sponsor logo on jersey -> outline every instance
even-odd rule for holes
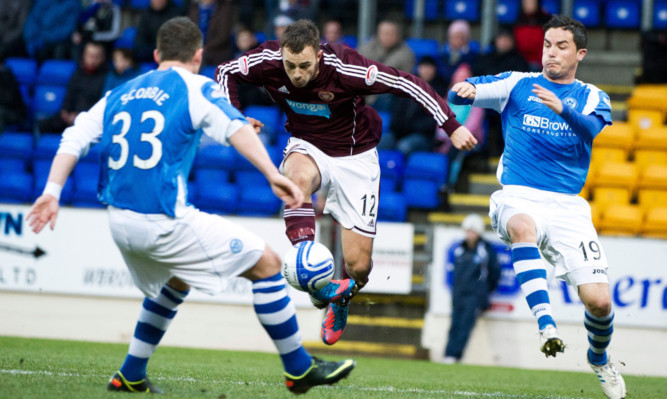
[[[320,91],[318,94],[319,98],[323,100],[328,102],[333,100],[334,99],[334,95],[332,92],[326,91]]]
[[[576,109],[578,103],[577,102],[574,98],[570,97],[568,97],[563,100],[563,103],[572,109]]]
[[[539,97],[533,96],[532,95],[528,97],[527,101],[532,102],[530,101],[535,102],[542,103],[542,101]]]
[[[248,62],[249,64],[248,58],[247,56],[243,56],[237,60],[237,63],[241,73],[246,76],[249,72],[249,67]]]
[[[290,94],[289,90],[283,85],[283,86],[278,89],[278,91],[286,94]]]
[[[370,66],[369,66],[366,73],[365,80],[366,85],[370,86],[374,84],[377,78],[378,73],[378,69],[376,65],[372,65]]]
[[[328,104],[319,104],[303,103],[290,100],[286,98],[286,101],[292,110],[296,113],[306,115],[320,116],[328,119],[331,114]]]
[[[242,251],[243,247],[243,244],[241,240],[237,239],[232,239],[230,242],[230,249],[232,252],[232,253],[236,254]]]
[[[571,126],[566,122],[552,122],[549,118],[527,114],[523,115],[523,125],[533,128],[552,131],[556,132],[569,131]],[[534,133],[543,133],[535,131]]]

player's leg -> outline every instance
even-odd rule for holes
[[[163,287],[155,298],[145,297],[133,336],[130,342],[128,353],[120,369],[111,379],[108,384],[108,389],[114,391],[146,392],[155,393],[163,392],[151,383],[146,376],[146,370],[148,362],[175,316],[179,305],[183,302],[189,291],[189,286],[177,278],[171,278]]]
[[[302,346],[302,338],[298,325],[295,312],[295,308],[287,293],[285,281],[280,272],[280,259],[274,251],[266,247],[259,261],[251,268],[240,275],[252,281],[253,297],[254,308],[260,322],[273,341],[283,362],[286,378],[286,383],[289,390],[295,393],[304,393],[313,386],[325,384],[331,384],[347,376],[356,363],[350,359],[338,362],[328,362],[310,356]]]
[[[286,208],[284,211],[284,217],[286,228],[286,234],[292,245],[296,244],[303,241],[313,241],[315,236],[315,215],[311,198],[313,193],[318,189],[321,183],[320,172],[314,160],[309,155],[297,152],[291,152],[287,156],[282,165],[282,173],[299,187],[304,192],[304,201],[300,208]]]
[[[556,324],[553,318],[547,284],[547,273],[544,262],[541,258],[537,243],[537,230],[535,222],[530,216],[524,213],[516,213],[507,220],[506,229],[511,242],[511,257],[516,276],[529,307],[537,321],[541,339],[541,350],[547,356],[556,356],[556,352],[563,352],[564,346],[556,328]]]
[[[610,360],[606,350],[610,343],[613,331],[613,325],[614,313],[612,308],[609,287],[607,283],[589,283],[578,286],[578,294],[585,306],[585,312],[584,325],[588,333],[589,349],[587,355],[588,362],[600,381],[604,393],[610,398],[624,398],[626,393],[625,382],[616,368]]]

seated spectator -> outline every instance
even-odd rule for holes
[[[548,22],[551,16],[542,6],[541,0],[522,0],[519,18],[513,28],[517,50],[528,62],[532,71],[542,71],[542,54],[544,39],[543,25]]]
[[[114,88],[132,79],[140,74],[140,71],[136,63],[132,50],[123,48],[117,48],[113,50],[112,57],[112,67],[107,74],[105,80],[103,91],[102,90],[103,95]]]
[[[156,47],[157,33],[160,26],[167,20],[180,15],[181,9],[171,0],[150,0],[150,6],[141,12],[135,38],[134,49],[136,58],[138,62],[153,62],[153,51]]]
[[[248,28],[243,27],[236,33],[235,40],[235,46],[236,50],[232,58],[238,58],[244,53],[255,48],[259,45],[257,38],[254,32]]]
[[[336,19],[328,19],[324,24],[322,30],[323,37],[321,42],[324,44],[326,43],[339,44],[345,44],[342,42],[343,34],[343,30],[342,25],[340,21]]]
[[[395,148],[399,150],[407,157],[412,153],[418,151],[434,151],[436,123],[413,99],[397,97],[392,103],[392,113],[395,117],[391,119],[390,132],[384,133],[381,141],[380,148]],[[445,95],[447,88],[447,83],[438,73],[436,62],[434,58],[429,56],[423,56],[417,67],[417,75],[432,86],[437,93]]]
[[[279,16],[287,16],[291,21],[295,21],[301,19],[315,20],[315,15],[316,17],[314,6],[315,2],[308,0],[264,0],[265,5],[266,15],[265,19],[268,24],[265,29],[265,32],[276,32],[277,25],[276,22],[283,22],[275,19]],[[285,23],[282,27],[286,27],[290,23]],[[278,34],[274,37],[279,40],[279,36]]]
[[[64,100],[59,114],[53,116],[38,122],[39,131],[42,133],[60,133],[66,128],[72,125],[77,115],[82,111],[86,111],[94,105],[103,95],[102,91],[105,83],[106,72],[105,55],[104,47],[100,44],[95,42],[89,42],[85,45],[80,65],[72,76],[68,84]]]
[[[248,84],[240,84],[238,91],[240,104],[242,109],[250,105],[274,105],[274,103],[270,96],[266,93],[262,87]],[[246,28],[243,28],[236,33],[236,47],[238,51],[234,56],[234,58],[238,58],[246,52],[256,48],[259,44],[255,35],[254,32]]]
[[[285,31],[286,27],[294,22],[294,20],[288,16],[281,14],[275,17],[273,21],[273,31],[275,40],[281,40],[282,34]]]
[[[7,126],[16,125],[21,125],[26,122],[27,113],[27,109],[23,101],[18,82],[10,69],[4,65],[4,62],[0,62],[0,86],[3,90],[0,90],[0,134],[2,134]]]
[[[71,59],[73,51],[71,37],[77,26],[79,16],[81,12],[81,4],[79,0],[34,0],[23,29],[23,37],[28,55],[33,58],[37,59],[40,63],[47,59]]]
[[[490,53],[482,55],[478,58],[473,69],[473,76],[495,75],[507,71],[521,71],[526,72],[530,71],[530,67],[527,61],[518,52],[515,47],[514,38],[512,32],[508,29],[501,29],[494,39],[494,48]],[[504,146],[500,114],[492,110],[484,110],[486,120],[488,124],[488,131],[487,136],[488,144],[485,150],[489,156],[497,157],[502,153]]]
[[[233,58],[233,53],[231,35],[231,30],[233,23],[232,0],[200,0],[198,1],[193,1],[190,6],[188,16],[200,29],[203,36],[204,48],[202,65],[207,66],[211,65],[216,66],[221,63]]]
[[[396,22],[385,20],[378,24],[376,36],[360,48],[359,53],[372,60],[377,61],[405,72],[412,73],[415,65],[415,55],[408,45],[404,42],[402,30],[401,26]]]
[[[80,53],[87,42],[94,41],[102,44],[105,48],[107,58],[109,58],[115,41],[122,34],[121,23],[122,16],[120,7],[111,0],[93,0],[91,5],[82,12],[79,19],[79,27],[77,31],[73,33],[72,39],[78,54],[75,59],[80,59]]]
[[[31,2],[24,0],[0,0],[0,59],[4,59],[8,57],[23,57],[27,56],[25,45],[23,38],[23,30],[30,8]]]
[[[474,65],[477,57],[477,54],[471,50],[469,45],[470,39],[470,26],[468,22],[463,20],[455,20],[449,26],[447,35],[448,39],[442,60],[442,75],[449,83],[452,77],[459,66],[465,63],[470,67]]]
[[[642,63],[642,74],[637,78],[637,83],[646,84],[662,84],[667,83],[667,31],[652,30],[650,31],[642,32],[641,39]]]

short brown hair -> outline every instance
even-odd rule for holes
[[[316,25],[311,21],[305,19],[301,19],[289,25],[288,25],[283,34],[281,40],[281,48],[285,47],[294,53],[301,53],[306,46],[311,46],[316,52],[319,48],[320,42],[320,34]]]
[[[162,24],[158,31],[157,38],[157,48],[159,53],[160,61],[178,61],[186,63],[192,60],[197,50],[203,47],[201,31],[188,17],[177,17],[169,20]]]
[[[573,40],[578,50],[587,48],[587,32],[585,26],[580,22],[569,17],[561,15],[555,15],[544,25],[543,29],[545,33],[552,28],[560,28],[564,30],[569,31],[573,34]]]

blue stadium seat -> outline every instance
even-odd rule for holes
[[[121,35],[114,43],[114,48],[119,48],[134,49],[134,42],[136,35],[137,27],[133,26],[128,26],[122,31]]]
[[[453,20],[462,19],[471,22],[477,22],[480,18],[480,0],[445,0],[444,17],[449,20]]]
[[[104,207],[97,199],[97,193],[99,178],[99,165],[95,162],[79,162],[76,166],[73,172],[74,187],[74,191],[72,195],[71,204],[75,206],[92,207]]]
[[[600,24],[600,13],[599,4],[597,0],[575,0],[573,6],[573,18],[579,21],[583,24],[588,28],[594,27],[598,27]]]
[[[58,148],[60,144],[61,136],[60,134],[43,134],[37,141],[33,155],[34,158],[38,160],[46,160],[50,163],[52,159],[55,155]]]
[[[270,187],[270,185],[262,173],[256,170],[242,170],[234,172],[235,180],[236,184],[243,190],[252,187]]]
[[[238,204],[239,194],[239,190],[237,186],[230,184],[204,184],[196,183],[196,197],[190,196],[191,201],[201,210],[214,213],[226,213],[224,214],[234,213]]]
[[[257,169],[244,157],[235,150],[236,154],[236,159],[234,167],[234,170],[239,171],[257,171]],[[279,165],[282,159],[282,149],[275,147],[270,146],[265,148],[266,149],[271,159],[275,165]]]
[[[508,25],[514,24],[517,20],[519,13],[521,0],[498,0],[496,8],[497,19],[499,24]]]
[[[543,0],[542,3],[542,7],[549,13],[553,15],[554,14],[559,14],[560,10],[561,0]]]
[[[403,183],[403,194],[409,207],[412,207],[432,210],[437,208],[439,204],[439,185],[432,180],[416,179],[410,179],[406,178]]]
[[[208,77],[212,79],[214,79],[217,67],[216,66],[208,65],[209,66],[204,66],[199,72],[199,74]]]
[[[33,165],[34,184],[33,189],[33,198],[39,197],[42,193],[47,181],[51,166],[51,159],[47,160],[34,160]],[[69,204],[73,193],[74,184],[73,183],[74,179],[70,177],[63,188],[60,200],[61,204]]]
[[[214,144],[202,148],[198,153],[195,159],[195,167],[217,168],[227,170],[233,170],[237,161],[238,154],[233,148],[224,146],[219,144]]]
[[[469,47],[471,53],[478,54],[480,54],[481,50],[481,45],[479,41],[470,39],[468,43],[468,47]],[[444,42],[440,50],[441,55],[447,55],[451,52],[450,47],[448,42]]]
[[[158,66],[155,62],[149,61],[151,62],[141,62],[139,65],[139,69],[141,74],[143,74],[150,71],[155,70]]]
[[[21,93],[22,99],[28,111],[28,118],[30,119],[34,111],[33,108],[33,99],[31,93],[31,87],[27,85],[23,84],[20,84],[19,89]]]
[[[97,145],[91,145],[86,155],[79,160],[79,163],[85,162],[86,163],[91,163],[96,165],[96,167],[99,167],[100,161],[100,157],[101,147],[98,143]]]
[[[132,8],[136,10],[142,10],[148,8],[150,5],[150,0],[129,0],[129,4],[130,8]]]
[[[265,134],[273,140],[277,136],[277,132],[283,130],[283,125],[281,122],[281,113],[278,106],[265,106],[249,105],[243,111],[244,115],[258,120],[264,124],[264,126],[261,131],[262,134]]]
[[[226,170],[214,168],[199,167],[194,170],[194,179],[197,184],[217,184],[228,183],[230,179],[230,172]]]
[[[378,220],[384,221],[405,222],[407,215],[407,202],[403,194],[388,192],[381,195],[378,212]]]
[[[377,112],[380,117],[382,121],[382,131],[383,133],[391,131],[390,130],[391,124],[391,120],[392,116],[390,112],[386,111],[382,111],[378,110]]]
[[[5,61],[6,66],[12,71],[19,84],[28,86],[29,87],[33,86],[36,80],[37,72],[37,61],[30,58],[9,57]]]
[[[608,28],[621,29],[635,29],[639,28],[641,15],[640,2],[631,0],[608,0],[608,1],[605,7],[605,24]]]
[[[353,35],[344,35],[342,38],[342,42],[350,47],[354,49],[356,49],[358,45],[358,40],[357,36]]]
[[[425,0],[424,9],[424,20],[436,20],[440,14],[439,12],[441,5],[440,0]],[[414,0],[406,0],[404,3],[404,16],[409,19],[412,19],[414,14]]]
[[[4,176],[6,173],[25,172],[27,168],[28,163],[26,160],[18,158],[6,158],[0,157],[0,175]]]
[[[385,176],[384,174],[381,175],[380,188],[381,195],[385,195],[383,194],[388,193],[396,192],[398,187],[398,179],[394,176]]]
[[[405,169],[405,179],[417,179],[433,181],[435,183],[440,187],[446,183],[448,172],[448,160],[446,155],[440,153],[424,152],[416,152],[411,154],[407,161]]]
[[[397,150],[378,150],[378,154],[381,172],[381,178],[392,178],[396,179],[397,183],[400,183],[403,178],[404,172],[404,157],[403,153]]]
[[[274,147],[282,153],[283,149],[285,148],[291,136],[289,133],[284,132],[284,130],[281,132],[279,132],[276,138],[276,143]]]
[[[33,103],[34,115],[36,119],[44,118],[55,114],[59,112],[65,97],[66,87],[64,86],[38,85],[35,89]]]
[[[68,60],[50,59],[43,62],[38,71],[36,81],[36,85],[47,85],[66,86],[77,67],[76,61]]]
[[[653,25],[653,29],[667,30],[667,0],[657,0],[654,2]]]
[[[281,206],[281,201],[273,193],[270,187],[261,187],[256,186],[252,187],[247,187],[241,191],[236,214],[248,216],[267,216],[277,214]]]
[[[0,158],[18,158],[27,160],[31,158],[34,150],[34,137],[32,133],[22,132],[5,132],[0,135]]]
[[[438,57],[439,49],[439,42],[435,39],[409,38],[405,40],[407,45],[411,48],[418,62],[422,57],[426,56],[430,56],[436,58]]]
[[[9,173],[2,173],[2,179],[0,179],[0,202],[19,203],[26,203],[33,200],[33,175],[23,171],[14,171]]]
[[[267,35],[263,32],[259,31],[255,31],[254,33],[258,44],[261,44],[267,41]]]

